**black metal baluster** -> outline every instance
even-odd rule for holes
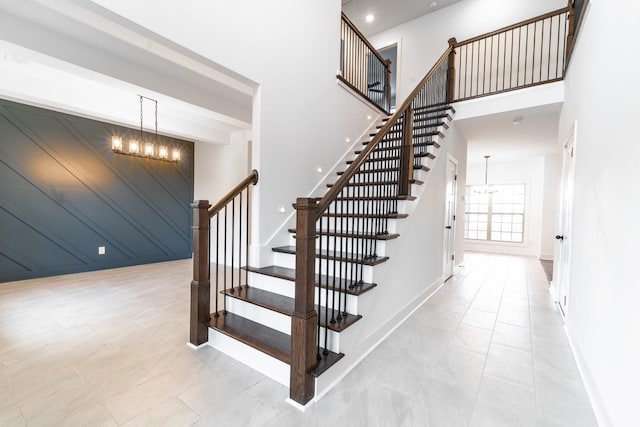
[[[219,255],[218,257],[219,251],[219,212],[216,213],[216,257],[215,280],[215,304],[214,317],[219,318],[219,303],[218,305],[219,299],[218,300],[219,292]],[[209,230],[210,236],[211,234],[211,230]],[[209,270],[209,275],[211,272]]]
[[[556,79],[559,75],[558,70],[559,63],[560,43],[560,25],[562,21],[562,20],[559,15],[558,19],[557,38],[556,64],[556,68],[555,75]]]
[[[318,224],[319,241],[318,244],[318,252],[316,255],[316,261],[314,262],[317,266],[318,284],[318,296],[321,297],[322,284],[323,280],[322,273],[322,268],[323,260],[322,256],[323,244],[323,239],[321,238],[323,234],[323,225],[322,216],[319,217]],[[317,347],[318,345],[317,359],[320,360],[322,359],[321,352],[321,315],[320,310],[318,310],[317,317]],[[320,298],[318,298],[318,308],[321,304]],[[326,215],[327,211],[323,214]]]
[[[235,251],[234,253],[235,237],[235,196],[232,202],[232,206],[231,229],[231,288],[230,292],[233,293],[235,292],[234,285],[234,257]]]
[[[241,191],[238,196],[239,198],[239,223],[238,256],[238,279],[239,283],[238,284],[239,292],[243,291],[242,290],[242,276],[241,272],[242,262],[242,246],[243,242],[242,235],[243,216],[242,205],[242,201],[243,197]]]
[[[226,303],[227,281],[227,270],[226,266],[227,248],[227,226],[228,214],[227,216],[228,205],[223,209],[225,210],[224,221],[224,225],[223,258],[224,265],[223,274],[223,278],[224,294],[225,296],[223,300],[224,302],[224,314],[227,315]]]
[[[325,289],[325,329],[324,338],[325,342],[323,354],[326,355],[329,353],[328,348],[328,329],[329,321],[328,317],[329,309],[328,305],[329,303],[329,258],[330,254],[329,243],[327,240],[326,256],[325,269],[326,284]],[[326,215],[326,230],[329,234],[330,226],[330,215]],[[322,301],[318,301],[318,307],[320,308],[321,304],[319,303]],[[330,206],[326,212],[330,213]],[[319,318],[320,316],[319,312],[318,314]]]
[[[246,211],[246,233],[245,237],[246,241],[245,248],[246,252],[245,257],[245,264],[247,268],[250,266],[249,251],[249,236],[250,228],[249,230],[250,210],[250,190],[248,187],[246,190],[247,194]],[[245,273],[246,281],[246,286],[249,287],[248,278],[249,274],[247,269]]]
[[[340,255],[337,250],[337,238],[338,232],[336,231],[337,227],[336,225],[339,217],[337,208],[339,203],[335,201],[329,206],[333,205],[334,209],[334,215],[333,238],[333,252],[332,281],[333,290],[332,291],[332,297],[331,318],[330,323],[333,324],[336,322],[335,315],[335,307],[336,285],[337,267],[338,259]],[[326,301],[326,309],[328,310],[329,301]],[[327,237],[329,237],[330,229],[327,229]],[[329,244],[327,241],[327,247]]]

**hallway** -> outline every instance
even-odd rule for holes
[[[195,351],[186,346],[188,329],[188,285],[192,268],[189,260],[0,284],[0,426],[94,425],[311,426],[327,425],[362,426],[597,426],[568,343],[557,307],[551,300],[543,270],[536,258],[466,253],[465,268],[438,291],[318,403],[302,414],[285,403],[286,388],[208,347]]]

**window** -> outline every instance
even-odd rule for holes
[[[524,221],[526,184],[508,184],[506,185],[491,185],[488,192],[483,192],[487,188],[483,185],[466,187],[465,221],[464,238],[470,240],[478,240],[522,243],[524,234]]]

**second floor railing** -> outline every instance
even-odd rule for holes
[[[341,25],[341,50],[340,73],[337,78],[364,97],[377,107],[386,113],[391,110],[390,61],[384,59],[349,19],[343,13]]]
[[[562,80],[566,66],[568,36],[570,33],[569,8],[566,7],[489,33],[460,42],[452,40],[455,50],[454,79],[451,83],[454,102]]]

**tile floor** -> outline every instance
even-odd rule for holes
[[[188,296],[191,268],[189,260],[0,284],[0,426],[316,426],[327,425],[354,426],[597,426],[566,338],[558,310],[551,300],[542,267],[535,258],[467,253],[464,269],[422,306],[333,390],[303,414],[284,403],[288,391],[282,386],[210,348],[188,349]]]

